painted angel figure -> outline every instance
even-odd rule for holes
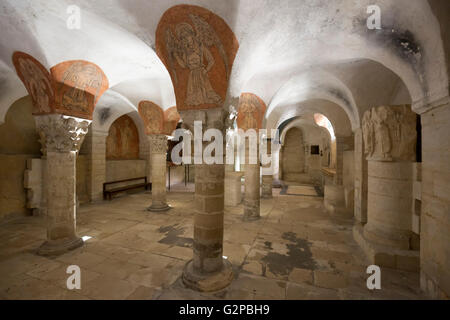
[[[213,104],[222,105],[222,98],[216,93],[212,87],[208,77],[208,73],[216,61],[208,48],[214,45],[217,47],[226,67],[227,77],[229,72],[228,67],[228,60],[222,44],[216,33],[206,21],[196,15],[190,14],[189,16],[195,28],[195,30],[190,24],[183,22],[178,24],[175,28],[176,38],[168,27],[166,30],[166,45],[169,57],[169,64],[176,84],[178,82],[174,65],[175,61],[181,67],[190,71],[187,84],[187,89],[185,103],[192,106],[204,104]]]
[[[27,80],[27,84],[31,93],[32,98],[36,102],[39,112],[46,112],[46,113],[51,111],[50,104],[50,100],[48,92],[53,95],[52,87],[49,81],[42,72],[32,61],[21,58],[19,58],[19,63],[21,72]]]

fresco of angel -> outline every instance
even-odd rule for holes
[[[176,38],[169,28],[166,29],[166,47],[168,52],[169,64],[176,85],[178,81],[174,65],[176,63],[182,68],[190,70],[187,85],[185,104],[191,106],[195,106],[203,104],[213,104],[222,105],[222,98],[216,93],[212,87],[208,77],[208,73],[214,65],[215,60],[209,49],[212,45],[216,46],[224,62],[228,79],[229,70],[228,67],[228,59],[223,46],[219,38],[211,26],[203,19],[191,13],[189,16],[194,26],[193,28],[189,23],[183,22],[176,25],[175,30]]]
[[[50,103],[50,99],[48,93],[53,94],[53,91],[50,83],[47,77],[43,73],[32,61],[21,58],[19,58],[19,65],[20,71],[24,76],[25,80],[26,78],[28,88],[31,95],[36,104],[38,111],[47,113],[51,111]]]

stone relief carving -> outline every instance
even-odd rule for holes
[[[49,115],[45,115],[35,116],[36,125],[40,138],[40,142],[42,146],[41,152],[46,155],[47,151],[54,152],[65,152],[78,151],[84,138],[88,131],[91,121],[79,118],[56,114]]]
[[[51,83],[50,76],[43,66],[29,55],[17,51],[13,56],[13,60],[18,74],[25,86],[32,99],[34,107],[33,113],[38,114],[51,113],[52,109],[54,93]]]
[[[212,87],[208,75],[215,62],[215,60],[208,47],[216,46],[224,62],[226,69],[227,79],[229,74],[228,59],[222,43],[213,28],[202,18],[194,14],[188,14],[194,26],[193,28],[189,23],[183,22],[176,25],[175,30],[176,35],[175,37],[170,28],[166,28],[166,46],[168,53],[169,63],[174,79],[175,84],[177,85],[178,79],[174,65],[176,63],[182,68],[189,70],[189,75],[187,81],[185,104],[189,106],[195,106],[205,104],[215,104],[219,106],[222,104],[222,98],[215,91]]]
[[[148,137],[150,145],[150,152],[153,153],[166,153],[168,145],[167,141],[167,137],[166,135],[158,134],[151,134],[153,135],[148,135]]]
[[[400,106],[379,106],[365,112],[362,123],[364,150],[368,160],[387,161],[403,160],[410,161],[415,161],[417,136],[416,127],[416,114],[412,112],[410,107],[406,105]]]

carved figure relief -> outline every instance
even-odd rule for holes
[[[138,107],[140,115],[143,121],[145,126],[145,130],[147,135],[156,134],[160,134],[163,132],[164,114],[163,110],[159,106],[154,103],[150,101],[141,101]]]
[[[260,98],[253,94],[249,93],[242,93],[239,99],[239,106],[238,113],[236,121],[239,128],[244,130],[253,129],[259,129],[262,127],[262,123],[264,115],[266,108],[265,104]]]
[[[414,161],[416,154],[416,143],[417,139],[416,124],[416,114],[412,112],[409,106],[403,105],[401,106],[381,106],[373,108],[364,114],[362,123],[363,131],[363,137],[365,146],[364,150],[368,160],[388,161],[399,160],[403,160]]]
[[[94,107],[103,92],[107,89],[108,85],[107,79],[99,67],[89,62],[79,60],[77,61],[67,61],[54,66],[51,70],[54,80],[54,87],[58,94],[56,96],[57,107],[74,116],[82,116],[91,118]]]
[[[211,12],[200,7],[188,5],[179,5],[171,8],[165,12],[159,23],[156,34],[156,47],[157,53],[165,64],[172,78],[177,100],[178,110],[201,109],[221,107],[226,94],[231,67],[238,47],[237,41],[232,32],[223,20]]]
[[[13,61],[18,75],[24,84],[32,99],[34,108],[33,114],[42,114],[51,113],[53,109],[54,92],[51,83],[51,78],[47,70],[36,60],[32,57],[22,52],[15,52],[13,55]]]
[[[128,116],[124,115],[113,122],[109,130],[109,133],[106,140],[106,159],[110,160],[114,160],[139,159],[139,137],[137,128],[132,119]]]

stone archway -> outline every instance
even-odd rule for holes
[[[281,161],[282,169],[282,179],[286,181],[291,181],[300,182],[302,175],[305,171],[305,155],[303,137],[303,131],[299,128],[291,128],[286,134],[282,152],[282,157]]]

